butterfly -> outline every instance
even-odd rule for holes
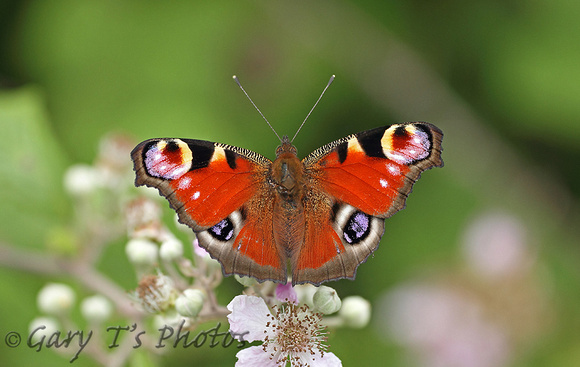
[[[383,235],[385,219],[402,209],[414,183],[425,169],[443,166],[441,155],[443,133],[434,125],[424,122],[411,122],[375,128],[345,137],[325,145],[300,160],[295,147],[287,136],[282,137],[274,162],[253,151],[225,144],[201,140],[172,138],[149,139],[138,144],[131,153],[136,175],[135,185],[156,188],[178,214],[179,221],[193,229],[202,248],[221,263],[224,275],[250,276],[261,282],[268,280],[286,284],[290,272],[292,284],[310,283],[317,285],[330,280],[354,279],[358,267],[376,250]]]
[[[140,143],[132,152],[137,186],[144,185],[157,188],[177,213],[180,221],[193,229],[202,247],[221,263],[225,275],[235,274],[253,277],[260,281],[287,282],[289,266],[293,284],[308,283],[318,285],[326,281],[344,278],[354,279],[357,269],[377,248],[384,231],[384,220],[403,208],[414,183],[425,169],[442,166],[441,152],[442,132],[431,123],[413,122],[381,127],[351,135],[323,146],[300,161],[296,149],[285,135],[276,151],[274,162],[253,151],[225,144],[200,140],[171,138],[151,139]]]

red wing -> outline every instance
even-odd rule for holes
[[[214,225],[228,216],[255,195],[269,163],[267,159],[255,153],[224,145],[205,141],[181,139],[151,139],[138,145],[132,153],[137,177],[136,185],[145,185],[157,188],[169,201],[172,207],[179,214],[181,221],[190,226],[195,230],[205,229]]]
[[[408,123],[369,130],[336,141],[317,150],[303,160],[308,195],[305,201],[305,240],[301,250],[292,257],[293,283],[309,283],[319,284],[325,281],[343,278],[354,279],[357,267],[377,248],[384,231],[384,219],[404,207],[406,199],[421,172],[432,167],[442,166],[441,153],[442,132],[429,123]]]
[[[349,204],[368,214],[384,218],[390,216],[404,207],[405,201],[412,188],[413,183],[419,178],[421,172],[429,168],[442,166],[441,153],[442,132],[436,127],[427,123],[407,123],[378,128],[359,133],[331,143],[319,149],[304,159],[305,167],[318,179],[321,189],[339,201]]]
[[[273,240],[271,212],[267,210],[273,206],[273,193],[267,184],[265,177],[271,164],[269,160],[258,154],[248,150],[222,144],[198,140],[180,139],[152,139],[142,142],[131,152],[136,174],[136,186],[144,185],[157,188],[161,194],[169,200],[171,206],[178,214],[180,222],[189,226],[196,232],[201,245],[216,259],[221,262],[225,274],[236,274],[253,276],[262,281],[268,279],[286,282],[286,272],[285,263],[275,245]]]
[[[292,259],[292,274],[293,284],[297,284],[309,282],[317,285],[326,281],[344,278],[354,279],[357,268],[376,249],[384,231],[384,220],[361,212],[352,206],[344,203],[336,203],[331,207],[325,206],[322,202],[305,209],[306,219],[305,241],[301,249]]]

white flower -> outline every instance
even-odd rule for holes
[[[320,321],[321,315],[312,313],[305,305],[300,307],[291,303],[275,308],[275,315],[271,314],[266,304],[262,298],[252,296],[238,295],[226,306],[231,312],[228,316],[231,336],[241,341],[251,342],[259,340],[264,342],[261,346],[252,346],[237,353],[236,367],[259,366],[286,366],[287,362],[292,366],[342,366],[340,359],[333,354],[326,352],[328,346],[323,344],[327,338]]]
[[[43,312],[50,315],[59,315],[68,312],[72,307],[75,300],[75,294],[71,287],[67,285],[58,283],[50,283],[42,288],[37,297],[38,308]]]

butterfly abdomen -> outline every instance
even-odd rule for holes
[[[290,258],[294,252],[299,249],[304,241],[305,222],[303,201],[304,189],[304,172],[303,165],[296,155],[296,150],[289,142],[285,141],[277,150],[277,158],[272,164],[270,171],[270,180],[274,188],[275,195],[273,213],[273,233],[275,241],[280,251],[286,253],[286,256]]]

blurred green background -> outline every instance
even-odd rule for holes
[[[514,1],[208,1],[91,1],[87,0],[5,1],[0,2],[0,150],[0,242],[4,245],[44,251],[51,229],[69,224],[74,213],[61,181],[67,165],[93,162],[102,136],[112,132],[126,133],[137,142],[150,137],[178,137],[211,140],[251,149],[273,159],[278,141],[231,79],[236,73],[251,96],[279,133],[292,136],[332,74],[337,78],[294,142],[301,157],[328,142],[362,130],[403,121],[431,121],[444,131],[444,168],[427,171],[413,189],[405,210],[388,220],[379,252],[359,269],[356,281],[332,282],[341,296],[358,294],[373,302],[373,322],[363,330],[338,329],[329,336],[330,349],[347,365],[409,366],[408,349],[385,336],[380,299],[387,291],[411,279],[424,279],[441,273],[466,282],[460,246],[467,226],[474,217],[491,210],[507,213],[522,222],[535,259],[533,277],[549,305],[538,317],[549,319],[529,340],[514,343],[507,366],[580,366],[580,263],[579,242],[580,146],[580,2],[562,0]],[[6,267],[0,268],[0,338],[13,329],[24,332],[37,313],[35,295],[46,281],[72,281],[39,276]],[[203,350],[174,351],[158,360],[161,365],[210,363],[225,366],[235,362],[234,350]],[[0,364],[68,365],[68,360],[44,349],[39,354],[23,346],[9,349],[0,339]],[[132,279],[123,280],[123,268],[128,266],[121,241],[107,258],[103,270],[129,290],[135,285]],[[76,366],[97,365],[81,355]],[[515,305],[524,312],[530,304]]]

